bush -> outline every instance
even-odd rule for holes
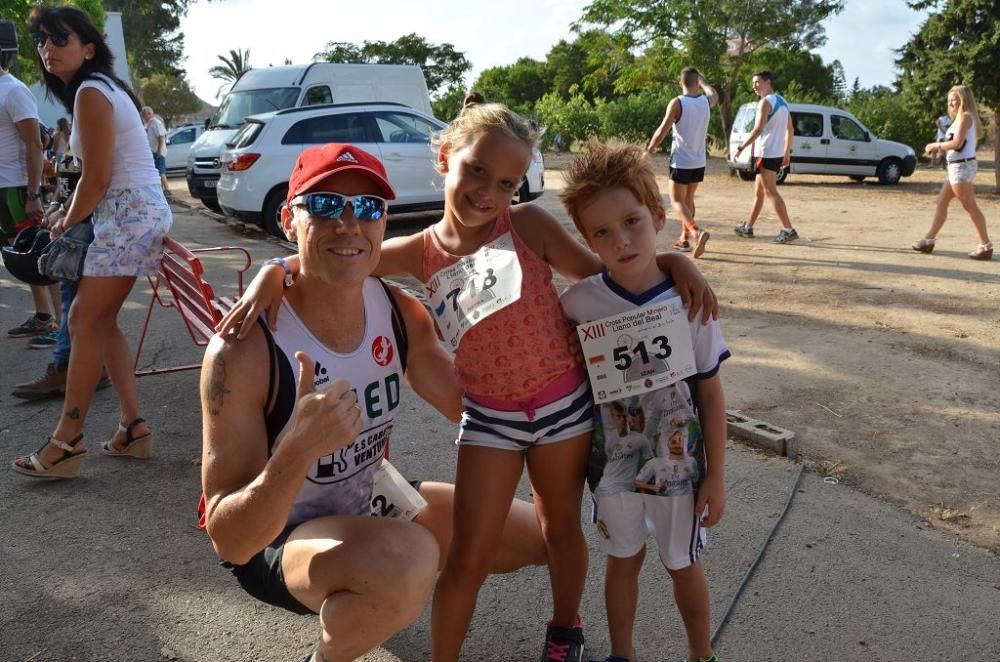
[[[877,137],[902,143],[911,146],[918,155],[923,153],[923,145],[934,140],[935,134],[933,122],[914,114],[905,104],[902,95],[883,87],[862,91],[852,96],[846,107],[860,119]]]
[[[579,94],[565,101],[554,93],[549,93],[537,101],[532,114],[545,128],[545,133],[542,139],[541,149],[551,149],[554,137],[558,132],[563,136],[564,149],[568,150],[574,141],[584,141],[599,134],[600,122],[597,112],[592,104]]]
[[[611,101],[598,101],[595,108],[599,123],[599,137],[604,140],[615,138],[634,143],[646,143],[653,134],[663,118],[668,104],[672,97],[665,88],[661,87],[654,91],[647,91],[617,98]]]

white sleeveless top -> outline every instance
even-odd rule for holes
[[[787,103],[779,94],[773,93],[764,97],[770,106],[771,111],[764,129],[757,140],[757,156],[764,158],[780,158],[784,156],[786,146],[785,142],[789,112]]]
[[[146,186],[160,184],[160,179],[153,160],[139,112],[126,92],[106,76],[98,74],[96,80],[88,80],[82,83],[76,94],[70,142],[70,147],[75,157],[79,158],[86,169],[87,157],[83,150],[80,130],[77,123],[78,112],[76,107],[82,91],[87,88],[94,88],[101,92],[112,105],[113,113],[114,145],[110,189],[134,189]]]
[[[274,408],[267,417],[270,456],[280,446],[291,426],[297,402],[297,388],[300,369],[294,353],[303,350],[315,363],[315,387],[318,392],[326,390],[334,378],[346,379],[355,391],[361,408],[362,432],[351,444],[337,452],[317,460],[310,469],[293,505],[287,524],[292,525],[326,515],[369,515],[373,477],[386,451],[393,425],[394,413],[399,404],[404,369],[401,358],[404,352],[393,326],[393,305],[381,282],[374,277],[364,281],[365,330],[363,339],[352,353],[338,353],[322,344],[306,327],[286,300],[282,302],[278,315],[278,330],[272,336],[278,355],[277,391]]]
[[[707,97],[702,95],[696,97],[682,96],[678,97],[681,107],[681,116],[675,123],[673,127],[673,137],[671,153],[671,166],[680,169],[693,169],[706,167],[706,138],[711,108]]]
[[[976,157],[977,135],[978,129],[976,119],[970,115],[971,125],[967,131],[964,143],[958,150],[948,150],[946,154],[946,160],[949,162],[960,161]],[[955,121],[949,127],[946,134],[946,141],[950,141],[954,137],[955,131]]]

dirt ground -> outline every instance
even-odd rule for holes
[[[797,432],[807,459],[862,490],[901,505],[947,531],[980,546],[1000,552],[1000,254],[991,262],[970,261],[965,254],[978,243],[971,222],[956,200],[933,255],[918,254],[909,248],[928,228],[944,172],[924,166],[897,186],[880,186],[872,179],[857,184],[846,177],[792,175],[780,189],[801,240],[788,246],[770,242],[780,225],[768,204],[756,226],[757,238],[750,240],[736,236],[733,227],[748,218],[753,186],[730,175],[723,159],[713,158],[696,199],[698,222],[713,235],[699,264],[720,297],[723,328],[734,355],[724,372],[728,406]],[[1000,234],[1000,197],[992,193],[993,170],[981,167],[977,180],[977,197],[994,237]],[[569,156],[546,155],[547,185],[554,190]],[[666,251],[679,233],[679,224],[672,214],[657,243]],[[667,173],[666,158],[656,157],[657,172]],[[552,190],[543,197],[547,206],[558,203]]]

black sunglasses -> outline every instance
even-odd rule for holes
[[[51,41],[52,45],[56,47],[63,47],[67,45],[71,34],[67,32],[53,32],[51,33],[39,31],[31,34],[31,39],[37,49],[42,49],[47,41]]]
[[[348,204],[351,204],[355,218],[359,221],[377,221],[384,216],[388,201],[380,197],[372,195],[363,195],[347,196],[343,194],[332,192],[317,192],[297,196],[290,201],[289,206],[303,205],[311,215],[318,216],[334,220],[340,219]]]

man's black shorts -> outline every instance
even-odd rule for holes
[[[285,528],[272,543],[253,557],[246,564],[237,566],[224,561],[220,562],[222,566],[230,570],[244,590],[255,598],[265,603],[299,614],[315,614],[312,610],[302,604],[291,595],[286,586],[282,568],[282,557],[284,544],[298,524]]]
[[[776,157],[774,158],[758,158],[756,162],[755,172],[758,173],[764,170],[769,170],[776,173],[781,170],[783,159],[782,157]]]
[[[699,183],[704,180],[705,167],[698,168],[686,169],[676,168],[671,166],[669,170],[669,179],[678,184],[684,184]]]
[[[230,570],[244,590],[253,597],[265,603],[299,614],[316,614],[312,610],[299,602],[287,589],[282,568],[282,556],[285,543],[298,524],[286,527],[268,546],[251,558],[248,563],[238,566],[220,560],[220,565]],[[419,493],[422,480],[408,481]]]

